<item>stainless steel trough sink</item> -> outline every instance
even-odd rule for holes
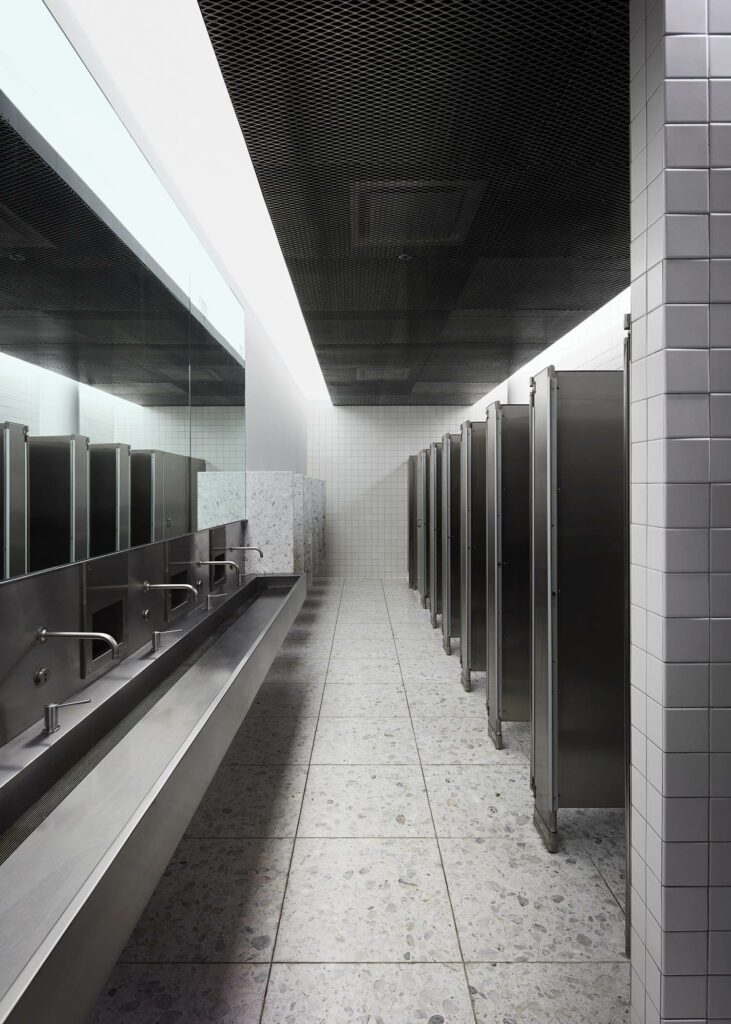
[[[94,746],[67,776],[72,787],[49,807],[43,808],[44,795],[39,800],[38,824],[26,835],[15,836],[15,846],[0,865],[0,1021],[15,1024],[67,1024],[85,1020],[250,706],[305,597],[306,579],[295,576],[250,577],[240,591],[227,600],[228,618],[220,612],[213,641],[201,629],[196,650],[188,650],[185,667],[159,682],[161,697],[150,691],[144,713],[133,710],[115,726],[119,738],[108,750],[101,738],[103,757],[96,759]],[[91,686],[112,688],[114,671],[134,670],[134,656]],[[174,646],[150,659],[174,671]],[[8,745],[3,749],[5,782],[9,781]],[[7,836],[34,815],[31,807],[9,832]],[[37,776],[26,768],[26,782],[37,789]],[[95,702],[98,723],[105,719],[98,698]]]

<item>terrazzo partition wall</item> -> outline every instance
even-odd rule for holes
[[[318,545],[313,538],[324,492],[322,482],[286,471],[251,471],[246,473],[246,494],[247,544],[260,546],[265,556],[262,561],[256,553],[247,554],[246,571],[270,573],[306,572],[310,580],[317,574],[321,566],[317,557]]]
[[[727,0],[630,0],[632,339],[631,407],[632,794],[632,1023],[731,1021],[731,3]]]
[[[206,472],[198,474],[198,529],[207,529],[220,524],[246,518],[246,472]]]

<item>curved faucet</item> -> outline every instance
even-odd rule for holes
[[[101,640],[107,643],[111,649],[113,660],[120,660],[120,648],[118,643],[110,634],[102,632],[66,631],[49,631],[44,627],[37,630],[36,636],[37,642],[44,643],[50,638],[93,639]]]
[[[142,590],[146,592],[154,590],[169,591],[179,591],[183,590],[188,591],[193,594],[194,600],[197,601],[199,596],[198,590],[192,584],[182,583],[176,584],[172,583],[164,584],[153,584],[148,581],[144,581]]]
[[[228,566],[237,572],[237,578],[238,586],[242,585],[243,578],[244,574],[237,563],[231,560],[224,560],[220,559],[208,561],[200,560],[195,564],[199,567],[206,566]]]
[[[231,551],[240,551],[244,552],[249,551],[257,551],[262,560],[264,556],[262,549],[256,546],[233,546],[228,549]]]

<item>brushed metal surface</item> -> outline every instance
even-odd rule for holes
[[[429,596],[430,583],[429,578],[429,452],[427,448],[418,453],[417,458],[417,586],[422,607],[426,609]]]
[[[32,436],[28,437],[28,522],[29,568],[32,572],[88,558],[88,521],[89,513],[88,476],[89,468],[88,439],[79,435],[55,436]]]
[[[94,443],[89,445],[89,557],[127,549],[130,544],[130,446],[126,444],[100,444]]]
[[[487,542],[487,683],[488,727],[496,747],[502,747],[502,721],[528,721],[530,717],[530,615],[529,428],[528,406],[496,403],[488,407],[486,448]]]
[[[408,531],[408,584],[410,589],[416,589],[417,585],[417,519],[416,496],[417,456],[412,455],[408,457],[407,476],[407,509]]]
[[[130,545],[136,546],[162,540],[164,536],[164,505],[163,471],[164,467],[163,452],[158,450],[142,450],[131,452],[130,481]]]
[[[471,675],[473,671],[483,671],[486,666],[486,562],[485,450],[486,422],[467,421],[462,425],[461,434],[460,514],[461,529],[460,552],[461,605],[460,628],[460,658],[462,669],[462,683],[466,690],[471,690]]]
[[[451,639],[459,637],[460,629],[460,472],[461,466],[460,455],[461,437],[459,433],[443,435],[442,470],[442,491],[441,495],[442,511],[442,629],[444,650],[451,655]]]
[[[305,577],[266,578],[263,592],[149,712],[0,867],[0,1019],[15,1024],[64,1024],[85,1019],[246,713],[307,592]]]
[[[443,442],[432,442],[429,451],[429,577],[430,581],[429,598],[430,620],[433,628],[437,628],[438,624],[437,616],[442,613],[442,516],[441,491]]]
[[[6,422],[0,425],[0,579],[21,575],[27,572],[27,472],[28,449],[27,442],[28,428],[21,424]]]
[[[556,372],[551,368],[536,377],[532,424],[534,511],[533,548],[533,731],[536,822],[550,849],[557,844],[559,807],[624,807],[625,602],[626,516],[624,452],[623,373],[612,371]]]

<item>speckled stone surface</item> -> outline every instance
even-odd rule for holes
[[[317,718],[277,718],[270,716],[254,717],[248,716],[234,738],[223,760],[223,764],[262,765],[285,764],[308,764],[317,722]]]
[[[434,832],[422,774],[419,766],[389,765],[350,766],[311,765],[298,832],[299,836],[320,837],[431,837]]]
[[[312,763],[341,765],[352,764],[418,764],[418,755],[410,720],[405,718],[361,718],[320,718],[312,754]]]
[[[328,685],[345,685],[386,684],[401,685],[401,675],[396,657],[385,659],[356,659],[352,660],[344,658],[331,660],[327,672],[326,680]]]
[[[288,681],[292,680],[324,683],[328,666],[329,658],[305,657],[296,658],[278,658],[273,662],[265,681]]]
[[[304,516],[304,476],[300,474],[293,474],[293,563],[294,571],[300,573],[305,571],[305,540],[304,531],[305,527]]]
[[[222,471],[208,471],[197,474],[198,496],[198,530],[208,529],[215,526],[247,518],[246,491],[246,474],[243,470],[238,472]]]
[[[361,687],[328,684],[325,688],[320,714],[321,718],[338,718],[371,717],[375,716],[409,718],[409,711],[403,687],[390,684],[373,684]]]
[[[119,964],[108,980],[88,1024],[205,1024],[210,1021],[219,1024],[258,1024],[268,977],[268,967],[251,964],[153,964],[149,965]]]
[[[307,776],[306,766],[283,765],[272,767],[233,765],[222,765],[210,785],[187,831],[188,836],[210,837],[294,837]]]
[[[482,765],[451,765],[447,766],[425,765],[424,769],[437,835],[448,837],[469,837],[500,836],[533,839],[533,799],[530,787],[528,764],[494,764],[486,771]]]
[[[389,624],[389,619],[388,611],[384,603],[370,602],[366,604],[360,604],[352,601],[339,608],[338,623],[374,623]]]
[[[458,688],[462,689],[459,657],[454,655],[450,656],[443,654],[443,660],[428,659],[423,660],[417,656],[413,657],[401,656],[399,660],[403,679],[407,684],[424,682],[433,685],[437,683],[442,684],[445,691]]]
[[[516,760],[521,755],[504,750],[496,751],[488,735],[486,714],[484,717],[472,716],[455,719],[441,718],[414,718],[413,725],[421,758],[424,764],[479,764],[488,765],[504,763],[509,758]]]
[[[285,886],[292,845],[289,839],[246,840],[185,838],[178,847],[120,959],[124,962],[204,963],[209,962],[265,962],[270,959]]]
[[[623,1024],[629,1020],[629,967],[628,963],[596,964],[475,964],[469,963],[467,969],[477,1024],[600,1024]]]
[[[352,962],[453,961],[460,958],[436,840],[429,839],[297,839],[275,952],[276,961]]]
[[[296,717],[318,717],[325,683],[318,680],[313,681],[305,679],[275,679],[264,681],[253,703],[250,712],[251,716]]]
[[[388,637],[380,638],[357,638],[339,637],[336,633],[332,648],[332,658],[362,659],[379,660],[397,656],[393,639]]]
[[[588,859],[547,853],[539,837],[522,840],[508,839],[441,839],[440,844],[453,907],[465,959],[480,961],[609,961],[622,959],[624,950],[624,917],[595,867]]]
[[[293,500],[293,474],[289,472],[246,471],[247,521],[246,543],[261,547],[264,554],[263,560],[255,553],[246,555],[246,567],[249,572],[286,573],[294,571]]]
[[[386,622],[384,623],[338,623],[335,633],[337,642],[357,641],[362,642],[376,641],[380,642],[387,641],[392,641],[392,635],[391,626]]]
[[[415,681],[406,681],[405,686],[412,717],[429,718],[484,717],[486,714],[485,681],[476,682],[471,692],[466,692],[459,681],[430,681],[426,679]]]
[[[274,964],[262,1024],[475,1024],[462,964],[360,965],[296,965]]]

